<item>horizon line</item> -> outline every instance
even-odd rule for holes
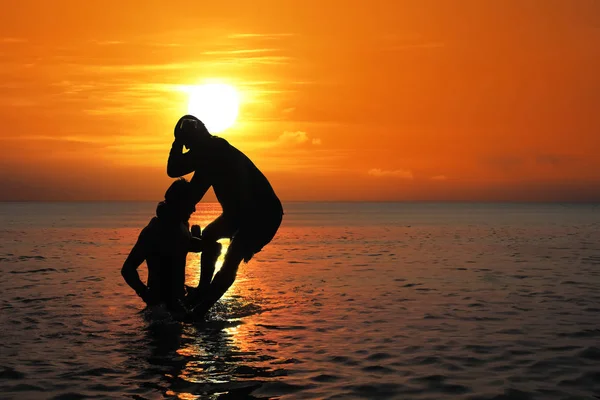
[[[471,204],[600,204],[600,199],[578,200],[468,200],[464,199],[460,200],[448,200],[450,199],[440,200],[423,199],[419,200],[281,200],[283,204],[290,203],[402,203],[406,204],[423,203],[438,203]],[[0,204],[19,203],[63,203],[67,204],[72,203],[157,203],[162,200],[0,200]],[[196,204],[219,204],[219,201],[201,201]]]

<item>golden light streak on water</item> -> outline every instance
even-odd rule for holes
[[[201,258],[201,253],[193,253],[189,252],[187,257],[186,264],[186,285],[194,287],[198,285],[199,281],[201,264],[200,260]],[[217,260],[215,267],[215,274],[219,271],[222,266],[224,259],[226,253],[230,243],[230,239],[223,239],[218,242],[222,244],[222,249],[221,254]]]
[[[197,212],[193,214],[190,220],[190,226],[197,224],[200,225],[202,230],[219,216],[222,210],[218,203],[213,203],[209,204],[205,203],[197,204]],[[187,257],[186,266],[186,285],[195,287],[199,284],[200,270],[200,263],[201,253],[189,253]],[[223,239],[218,241],[222,246],[222,250],[215,267],[215,274],[219,271],[223,263],[224,258],[230,243],[230,239]]]

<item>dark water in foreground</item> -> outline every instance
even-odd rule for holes
[[[138,233],[154,212],[152,203],[37,204],[0,203],[0,399],[156,398],[209,399],[297,398],[492,399],[600,399],[600,207],[596,205],[434,204],[288,204],[283,226],[273,243],[240,270],[237,282],[205,323],[179,324],[160,309],[146,310],[122,280],[119,269]],[[204,226],[218,214],[219,208],[209,204],[199,207],[195,219]],[[197,282],[197,256],[188,256],[188,283]]]

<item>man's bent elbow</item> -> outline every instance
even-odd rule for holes
[[[130,271],[126,264],[125,263],[121,269],[121,274],[123,278],[127,281],[128,278],[130,274]]]
[[[168,165],[167,168],[167,175],[171,178],[177,178],[180,176],[182,176],[177,173],[178,172],[176,169],[171,166]]]

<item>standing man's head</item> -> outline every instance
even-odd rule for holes
[[[163,202],[159,203],[157,210],[157,214],[159,217],[169,215],[183,222],[187,222],[196,209],[193,197],[193,190],[191,184],[184,178],[179,178],[172,183],[165,193]]]
[[[200,144],[203,140],[212,136],[204,124],[196,117],[192,115],[185,115],[179,119],[175,127],[174,132],[175,139],[179,141],[188,148],[191,148]]]

